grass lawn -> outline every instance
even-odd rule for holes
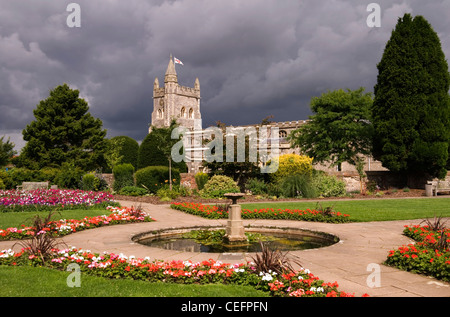
[[[19,227],[23,224],[28,225],[32,225],[32,218],[37,215],[38,215],[42,218],[48,217],[49,213],[50,212],[46,211],[41,212],[8,212],[0,213],[0,229],[5,229],[9,227]],[[111,212],[105,209],[73,209],[75,210],[58,211],[53,214],[52,220],[67,219],[75,219],[80,220],[87,216],[92,217],[103,215],[109,215]]]
[[[362,200],[347,200],[325,201],[323,200],[299,202],[281,202],[259,203],[242,203],[242,207],[250,210],[263,208],[286,209],[314,209],[318,201],[324,207],[333,206],[335,211],[339,211],[343,213],[349,214],[352,221],[382,221],[419,219],[432,218],[435,216],[450,217],[450,198],[421,198],[419,199],[384,199]]]
[[[219,284],[197,285],[166,283],[151,283],[143,281],[137,281],[122,279],[113,280],[100,277],[91,276],[81,273],[80,279],[81,283],[80,287],[68,287],[66,281],[71,272],[65,272],[47,268],[37,267],[18,267],[0,266],[0,297],[113,297],[267,297],[268,293],[256,290],[252,287],[248,286],[227,285]]]

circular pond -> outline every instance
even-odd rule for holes
[[[196,228],[170,229],[140,234],[132,238],[136,242],[151,247],[189,252],[215,253],[244,252],[261,252],[261,243],[272,249],[283,251],[304,250],[325,247],[339,242],[339,238],[333,235],[325,233],[301,229],[281,228],[257,228],[253,227],[245,231],[249,241],[237,244],[227,244],[223,242],[222,237],[225,231],[223,228]]]

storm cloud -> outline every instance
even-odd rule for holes
[[[381,8],[381,27],[369,28],[366,22],[368,16],[367,5],[373,1],[347,0],[322,1],[308,0],[233,0],[171,0],[86,1],[34,0],[0,0],[0,136],[10,137],[19,150],[23,145],[21,131],[34,119],[33,112],[40,100],[47,98],[50,90],[63,83],[80,90],[80,95],[88,101],[91,113],[102,120],[109,136],[126,135],[140,141],[145,137],[151,118],[153,81],[157,76],[162,84],[170,53],[183,61],[184,65],[176,65],[180,85],[193,87],[196,76],[200,79],[202,97],[201,104],[204,128],[219,120],[230,125],[253,124],[270,115],[277,121],[305,120],[310,114],[309,102],[311,98],[333,89],[366,87],[366,91],[373,91],[377,76],[377,64],[380,60],[386,43],[399,18],[405,13],[424,16],[439,35],[445,55],[450,56],[450,23],[448,17],[450,1],[429,1],[411,0],[377,1]],[[66,9],[70,2],[79,3],[81,10],[81,27],[69,27],[66,22],[69,13]]]

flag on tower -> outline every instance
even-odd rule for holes
[[[180,60],[175,57],[174,56],[174,60],[175,64],[179,64],[184,65],[181,61],[182,60]]]

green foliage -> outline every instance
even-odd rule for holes
[[[207,173],[199,172],[197,174],[196,172],[195,179],[198,190],[202,190],[207,182],[209,178],[209,176]]]
[[[143,196],[147,194],[148,194],[148,192],[145,188],[133,186],[125,186],[119,190],[119,194],[121,195],[134,196]]]
[[[10,174],[11,174],[10,171],[0,170],[0,181],[1,179],[4,185],[4,189],[11,189],[15,188],[14,185],[13,180]]]
[[[146,136],[139,147],[137,163],[138,169],[141,169],[150,166],[169,166],[169,156],[174,143],[178,142],[178,140],[172,140],[171,137],[172,130],[177,126],[172,125],[168,128],[152,128],[152,132]],[[175,162],[172,160],[171,164],[172,168],[178,169],[182,173],[187,172],[187,164],[183,161],[179,162]]]
[[[138,142],[130,137],[126,136],[117,136],[110,139],[110,144],[112,145],[109,150],[109,153],[113,156],[112,158],[114,162],[109,163],[112,169],[115,165],[122,164],[132,164],[136,171],[137,167],[139,146]]]
[[[72,189],[80,189],[82,182],[82,178],[84,174],[84,171],[73,163],[65,162],[62,165],[60,170],[53,181],[58,185],[59,188]]]
[[[135,174],[136,182],[136,186],[140,187],[144,186],[149,192],[155,194],[157,191],[159,189],[167,184],[169,180],[169,168],[165,166],[151,166],[138,170]],[[172,179],[175,184],[179,184],[180,180],[180,172],[176,169],[172,169]]]
[[[14,143],[10,142],[10,139],[6,140],[6,142],[4,142],[4,136],[0,137],[0,167],[6,166],[10,161],[12,158],[16,153],[16,151],[14,151]]]
[[[316,171],[313,175],[312,181],[312,185],[314,186],[317,195],[323,197],[337,197],[346,195],[346,186],[344,181],[340,180],[334,175],[328,175],[321,171]]]
[[[113,190],[116,192],[120,191],[120,189],[126,186],[134,186],[134,168],[132,164],[119,164],[121,165],[116,165],[113,169],[114,181],[113,186]]]
[[[177,188],[172,188],[172,190],[166,186],[162,187],[163,188],[158,189],[156,195],[162,199],[167,198],[170,200],[173,199],[177,198],[180,194]]]
[[[292,175],[310,175],[313,169],[312,164],[313,159],[307,156],[294,154],[284,154],[279,157],[279,166],[277,171],[271,175],[273,180],[276,182],[280,182],[285,178]]]
[[[4,184],[2,179],[0,179],[0,190],[2,190],[6,189],[6,188],[5,184]]]
[[[202,197],[207,198],[218,198],[222,197],[226,193],[236,193],[241,192],[235,181],[231,177],[220,175],[215,175],[211,177],[205,185],[203,189],[199,192]]]
[[[370,108],[372,105],[372,95],[369,93],[364,93],[364,87],[354,91],[349,90],[345,91],[341,89],[327,92],[318,97],[313,97],[311,101],[311,109],[314,115],[310,116],[310,121],[298,129],[293,131],[288,137],[293,146],[298,146],[303,153],[308,156],[314,158],[314,162],[330,162],[333,166],[345,162],[355,165],[358,160],[358,154],[370,154],[373,129],[370,123]]]
[[[107,184],[104,183],[106,183],[103,179],[99,177],[94,173],[88,173],[82,176],[81,189],[87,191],[99,191],[104,190],[107,188]]]
[[[313,198],[317,196],[315,188],[312,184],[312,180],[310,175],[304,174],[295,174],[288,176],[281,180],[281,189],[284,197],[294,197]]]
[[[448,161],[450,133],[450,98],[448,94],[450,86],[450,76],[448,70],[448,65],[438,36],[429,23],[421,16],[413,17],[409,14],[405,14],[398,22],[387,43],[381,60],[377,67],[379,72],[377,83],[374,90],[375,97],[372,109],[372,120],[375,131],[373,154],[375,158],[381,161],[385,167],[392,171],[407,174],[428,174],[432,176],[442,177],[447,173],[446,166]]]
[[[11,187],[11,189],[15,189],[18,186],[22,185],[23,182],[35,182],[42,181],[41,175],[39,170],[33,170],[25,168],[15,168],[8,172],[8,173],[12,182]]]
[[[221,175],[233,178],[239,186],[243,188],[247,180],[258,176],[261,170],[257,163],[253,161],[255,159],[250,157],[250,153],[257,152],[252,148],[253,142],[251,142],[255,136],[250,128],[249,132],[238,127],[234,132],[231,127],[226,128],[225,124],[219,122],[216,133],[212,133],[211,140],[207,140],[207,153],[214,157],[211,162],[205,161],[202,165],[209,170],[209,175]],[[227,141],[232,140],[233,144],[228,147],[234,149],[232,160],[227,156]],[[232,139],[226,133],[230,131],[238,135],[243,132],[243,138],[236,136]],[[243,141],[244,154],[240,153],[237,145],[241,146],[243,144],[238,144]],[[258,161],[259,157],[256,157],[256,161]],[[218,147],[222,144],[222,148]]]
[[[245,189],[250,191],[253,195],[264,195],[268,194],[269,190],[269,188],[268,184],[264,182],[264,181],[257,178],[252,178],[247,181],[245,185]]]
[[[50,96],[39,103],[34,111],[35,120],[30,123],[23,131],[23,138],[27,142],[21,153],[21,163],[26,167],[37,169],[47,166],[58,167],[67,162],[72,162],[76,166],[84,170],[94,170],[105,165],[104,155],[106,148],[106,130],[102,130],[102,121],[91,116],[87,102],[79,97],[79,91],[70,89],[68,85],[64,84],[50,91]]]

